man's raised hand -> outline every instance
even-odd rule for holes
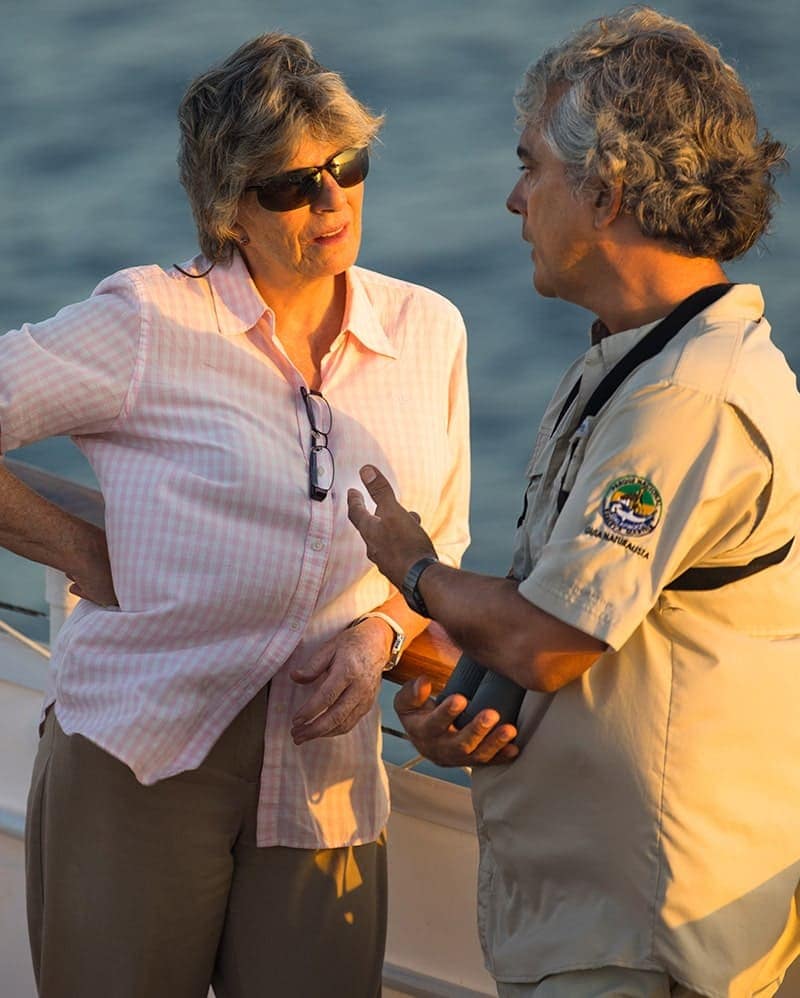
[[[363,495],[356,489],[348,489],[348,516],[366,544],[367,557],[374,562],[382,573],[399,588],[409,568],[420,558],[436,554],[431,541],[420,525],[420,517],[415,512],[409,511],[399,504],[389,483],[384,475],[370,464],[361,469],[361,478],[376,506],[374,516],[366,508]]]

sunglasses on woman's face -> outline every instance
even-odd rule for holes
[[[245,188],[245,191],[256,190],[259,203],[265,210],[276,212],[286,212],[311,204],[319,197],[323,186],[323,171],[328,171],[342,189],[352,187],[360,183],[366,178],[369,168],[369,150],[365,147],[346,149],[336,154],[321,166],[302,168],[286,172]]]

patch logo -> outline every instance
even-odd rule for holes
[[[631,475],[616,479],[608,486],[603,497],[601,511],[604,522],[609,529],[624,536],[643,536],[652,532],[660,521],[662,509],[662,501],[659,493],[653,484],[645,478]]]

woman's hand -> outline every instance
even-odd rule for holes
[[[368,618],[354,627],[345,629],[318,649],[305,664],[292,670],[291,677],[295,682],[303,684],[317,683],[312,688],[305,703],[292,720],[291,736],[298,745],[319,737],[330,737],[349,732],[372,707],[380,685],[383,669],[388,659],[393,634],[387,624],[378,618]]]
[[[68,589],[72,594],[102,606],[116,606],[118,602],[114,587],[105,531],[86,523],[81,523],[80,536],[70,557],[70,564],[65,570],[66,577],[73,583]]]
[[[455,728],[453,721],[467,706],[468,700],[460,694],[451,695],[438,705],[430,697],[432,686],[430,680],[422,675],[405,684],[396,695],[394,702],[396,712],[411,741],[420,754],[442,767],[486,765],[511,762],[519,753],[518,746],[511,744],[518,731],[512,724],[498,724],[499,714],[492,709],[483,710],[461,730]]]

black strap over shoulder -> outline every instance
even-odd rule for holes
[[[646,361],[656,356],[680,331],[686,324],[728,292],[733,285],[726,283],[705,287],[688,297],[634,345],[631,349],[605,376],[589,398],[576,425],[580,425],[584,418],[596,415],[634,370]]]
[[[680,331],[686,324],[729,291],[732,285],[727,283],[702,288],[683,301],[630,349],[604,377],[588,399],[574,425],[579,427],[587,417],[595,416],[613,396],[622,384],[641,364],[657,355]],[[569,495],[562,482],[557,501],[557,507],[559,514]],[[567,399],[574,398],[578,382]],[[566,405],[560,414],[556,426],[566,412]]]
[[[579,418],[574,425],[579,426],[585,417],[595,415],[611,398],[623,382],[639,365],[657,355],[663,348],[689,321],[724,295],[733,285],[728,282],[702,288],[683,301],[651,330],[609,371],[596,388],[585,405]],[[582,380],[580,376],[573,385],[568,394],[551,431],[552,438],[579,393]],[[569,493],[562,489],[558,497],[557,508],[560,513]],[[523,524],[527,509],[527,496],[526,492],[522,512],[517,522],[517,528]]]
[[[680,331],[692,319],[723,296],[731,288],[732,284],[718,284],[703,288],[687,298],[642,338],[605,376],[587,401],[575,425],[580,426],[584,419],[597,414],[636,368],[659,353]],[[717,589],[730,583],[746,578],[783,561],[787,557],[794,541],[793,537],[779,549],[753,559],[745,565],[714,568],[691,568],[665,586],[668,591],[704,591]],[[574,386],[556,422],[556,428],[579,391],[580,380]],[[562,486],[558,498],[558,512],[562,509],[569,494]]]

